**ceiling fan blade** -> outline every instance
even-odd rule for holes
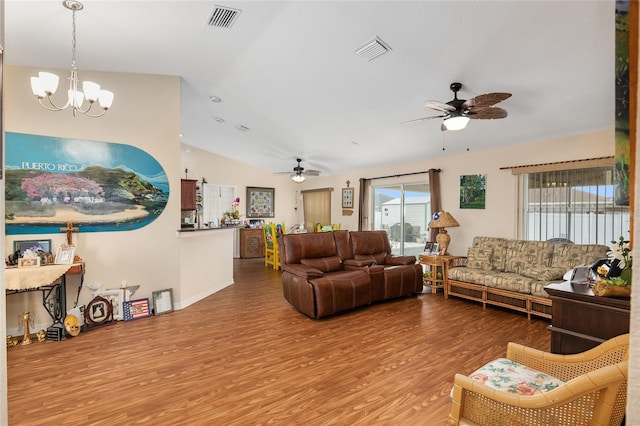
[[[489,107],[495,104],[507,99],[512,96],[510,93],[495,92],[497,93],[491,93],[479,95],[473,98],[467,100],[462,104],[462,108],[466,109],[471,108],[480,108]]]
[[[425,108],[427,108],[435,110],[444,112],[455,111],[456,109],[455,107],[445,103],[438,101],[433,100],[429,100],[424,103]]]
[[[425,117],[417,119],[407,121],[400,123],[403,124],[407,124],[419,122],[436,118],[441,118],[448,117],[449,113],[445,115],[433,116]]]
[[[469,111],[466,115],[471,119],[499,119],[506,118],[508,114],[506,110],[501,108],[495,107],[487,107],[489,108],[484,108],[477,110],[473,110]]]
[[[320,175],[320,171],[316,170],[305,170],[301,172],[303,175],[312,176],[318,176]]]

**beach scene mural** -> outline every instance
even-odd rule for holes
[[[71,223],[82,232],[102,232],[135,230],[151,223],[160,215],[166,206],[169,194],[168,178],[163,168],[151,155],[136,147],[123,144],[72,139],[7,132],[5,136],[5,231],[6,235],[60,233],[60,227]]]

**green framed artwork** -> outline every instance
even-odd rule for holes
[[[485,209],[486,179],[486,174],[464,175],[460,177],[460,209]]]

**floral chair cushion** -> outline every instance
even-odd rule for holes
[[[497,390],[515,394],[531,396],[548,392],[564,384],[564,382],[552,376],[535,370],[511,360],[503,358],[499,358],[485,365],[471,374],[470,378],[477,382],[481,383]]]

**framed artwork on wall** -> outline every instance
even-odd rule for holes
[[[275,204],[275,188],[247,187],[246,192],[247,211],[245,216],[248,218],[273,218],[275,214],[274,208]]]
[[[342,208],[347,208],[352,209],[354,205],[354,188],[343,188],[342,191]]]
[[[460,209],[485,209],[486,181],[486,174],[478,175],[466,175],[460,176]]]

